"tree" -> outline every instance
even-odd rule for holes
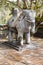
[[[19,0],[17,0],[17,5],[19,5]]]

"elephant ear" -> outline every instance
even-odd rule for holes
[[[29,12],[29,16],[31,16],[35,18],[36,16],[36,11],[34,10],[30,10]]]

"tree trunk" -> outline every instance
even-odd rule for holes
[[[27,0],[22,0],[24,4],[23,7],[23,9],[28,9]]]
[[[19,0],[17,0],[17,4],[19,7]]]

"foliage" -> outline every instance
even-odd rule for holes
[[[2,16],[0,15],[0,17],[4,18],[2,19],[2,21],[7,21],[9,19],[9,14],[10,13],[13,6],[14,8],[17,7],[21,9],[31,9],[36,11],[36,20],[37,22],[43,22],[43,0],[22,0],[22,1],[17,0],[16,2],[13,2],[13,1],[12,2],[8,0],[0,0],[0,12],[2,12],[3,10],[4,16]],[[18,4],[17,4],[18,3]],[[3,14],[2,14],[3,15]],[[3,20],[4,19],[4,20]],[[5,20],[6,19],[6,20]]]

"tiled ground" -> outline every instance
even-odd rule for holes
[[[35,49],[28,49],[21,51],[16,51],[16,50],[5,45],[2,45],[2,43],[0,43],[0,65],[43,65],[43,39],[37,38],[32,38],[34,37],[31,38],[34,43],[37,44],[37,48]]]

